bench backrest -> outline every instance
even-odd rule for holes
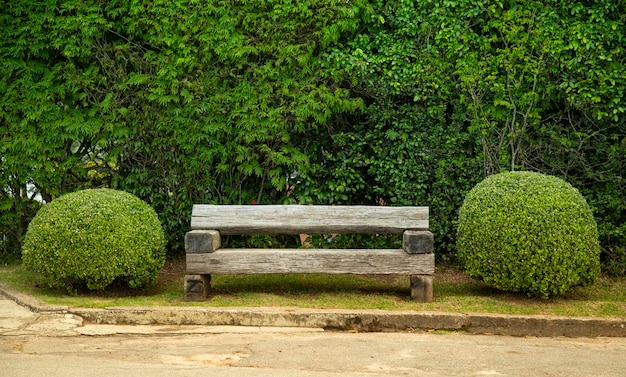
[[[399,234],[407,230],[428,230],[429,224],[429,207],[347,206],[271,205],[194,205],[192,212],[191,225],[192,230],[203,229],[215,229],[226,235],[263,234],[337,233],[366,234]]]

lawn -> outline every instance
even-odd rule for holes
[[[575,288],[560,298],[549,300],[532,299],[522,294],[500,292],[474,280],[453,266],[438,266],[434,278],[434,300],[430,303],[418,303],[410,301],[408,276],[369,276],[313,274],[309,275],[275,275],[213,276],[213,296],[205,302],[183,302],[184,259],[168,260],[160,275],[156,285],[139,290],[114,287],[105,291],[70,293],[46,288],[35,275],[25,270],[19,264],[0,267],[0,280],[49,304],[77,307],[139,306],[199,306],[228,307],[283,306],[307,308],[340,309],[369,309],[520,314],[544,314],[578,316],[626,317],[626,278],[610,278],[602,275],[593,286]]]

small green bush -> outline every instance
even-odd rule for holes
[[[508,291],[525,292],[529,295],[545,299],[559,295],[574,286],[593,282],[600,272],[600,250],[597,227],[589,206],[578,190],[559,178],[531,172],[510,172],[491,176],[477,185],[468,193],[460,210],[457,239],[458,257],[464,268],[471,277],[482,280],[489,286]]]
[[[163,230],[156,214],[150,206],[131,194],[121,191],[106,189],[89,189],[62,196],[43,207],[34,218],[28,228],[22,253],[23,264],[27,268],[42,275],[51,287],[103,289],[115,281],[124,283],[133,288],[156,282],[157,276],[165,261],[165,239]]]

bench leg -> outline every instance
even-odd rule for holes
[[[210,287],[211,275],[206,274],[204,275],[186,275],[184,283],[184,297],[185,301],[202,301],[208,298],[209,294]]]
[[[411,297],[414,301],[423,302],[431,302],[433,298],[433,279],[432,275],[410,275],[411,293]]]

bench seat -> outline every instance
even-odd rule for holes
[[[340,206],[260,205],[195,205],[192,212],[191,230],[185,236],[186,260],[185,299],[194,301],[208,298],[210,294],[210,276],[214,274],[268,274],[283,273],[292,274],[313,273],[346,274],[409,275],[411,284],[411,297],[417,301],[428,302],[432,300],[432,276],[434,272],[433,235],[428,230],[428,207]],[[402,234],[402,249],[314,249],[310,248],[284,249],[222,248],[221,235],[270,234],[311,234],[315,233],[328,234],[356,233],[367,234]]]
[[[410,275],[414,274],[429,275],[434,274],[434,254],[408,254],[402,249],[230,249],[226,248],[217,250],[211,253],[193,254],[187,254],[187,274],[256,274],[295,273],[362,274],[391,274]]]

